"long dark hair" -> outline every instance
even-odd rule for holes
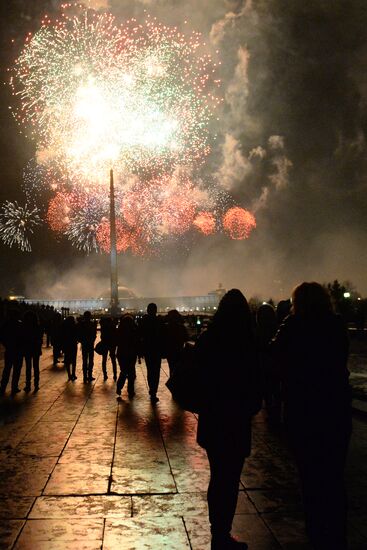
[[[213,318],[213,327],[225,333],[236,333],[234,334],[242,333],[246,337],[253,340],[252,320],[251,311],[247,301],[245,297],[241,291],[237,289],[231,289],[222,297],[217,310]]]

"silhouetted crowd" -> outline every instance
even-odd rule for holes
[[[279,302],[277,308],[265,302],[253,313],[243,293],[234,288],[224,295],[208,327],[195,340],[195,357],[205,383],[198,419],[198,442],[206,451],[210,467],[210,481],[207,495],[212,538],[211,550],[246,549],[248,544],[236,540],[231,534],[232,523],[237,503],[238,487],[245,460],[251,453],[252,417],[264,407],[270,430],[286,430],[298,470],[302,489],[307,532],[313,548],[317,550],[347,550],[346,517],[347,511],[344,483],[344,469],[351,432],[351,395],[347,365],[349,347],[347,329],[341,317],[334,313],[328,292],[319,283],[303,283],[293,290],[292,299]],[[136,362],[145,361],[151,405],[157,404],[162,358],[166,358],[171,376],[179,366],[186,343],[193,338],[184,323],[184,317],[176,310],[172,310],[164,317],[157,315],[157,304],[150,303],[144,316],[135,318],[129,314],[123,315],[119,321],[110,317],[100,319],[100,339],[97,343],[97,322],[88,311],[76,320],[72,315],[65,318],[50,308],[16,308],[8,304],[0,309],[1,319],[0,340],[4,347],[4,366],[0,387],[0,394],[4,395],[11,375],[11,396],[21,391],[18,386],[22,365],[25,364],[26,381],[24,391],[31,391],[33,375],[34,392],[39,390],[39,364],[43,340],[53,348],[53,366],[63,360],[69,382],[77,381],[77,351],[81,344],[83,384],[94,382],[94,353],[101,355],[103,379],[108,380],[107,366],[109,357],[119,399],[127,380],[127,392],[130,399],[135,397]]]

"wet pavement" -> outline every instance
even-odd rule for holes
[[[205,452],[196,445],[196,417],[177,408],[164,384],[168,373],[167,363],[163,362],[158,404],[153,408],[148,397],[145,365],[137,366],[136,397],[130,401],[124,388],[121,399],[117,400],[111,371],[109,381],[103,382],[100,355],[95,358],[95,383],[83,385],[79,361],[76,382],[68,382],[63,366],[52,367],[51,349],[44,349],[41,364],[40,391],[34,394],[22,392],[12,399],[8,393],[0,401],[0,548],[36,550],[107,550],[180,549],[209,550],[210,540],[206,502],[206,490],[208,482],[208,466]],[[296,474],[282,437],[269,431],[261,413],[254,420],[253,454],[246,462],[239,488],[239,498],[233,532],[248,543],[250,550],[309,549],[303,530],[302,512]],[[350,550],[366,550],[367,543],[367,421],[359,416],[355,423],[348,465],[347,478],[350,503]],[[24,387],[24,368],[20,388]]]

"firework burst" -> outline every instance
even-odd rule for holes
[[[10,84],[19,105],[12,110],[16,120],[36,145],[36,160],[29,163],[25,171],[23,187],[28,205],[37,201],[50,227],[59,237],[63,235],[77,248],[86,252],[99,251],[109,252],[110,246],[107,184],[109,170],[113,166],[116,176],[116,213],[117,245],[119,253],[129,249],[133,254],[145,254],[156,250],[171,238],[177,239],[195,230],[207,236],[221,228],[234,239],[247,238],[255,222],[250,219],[251,214],[225,212],[233,201],[212,185],[205,188],[191,176],[210,152],[210,137],[209,126],[214,110],[221,100],[216,96],[219,83],[215,78],[216,65],[198,33],[183,34],[176,28],[163,25],[148,16],[142,25],[133,19],[119,26],[111,14],[95,12],[77,4],[63,4],[61,16],[56,21],[45,16],[40,29],[34,35],[29,34],[21,52],[10,72]],[[14,230],[13,241],[2,228],[0,237],[9,244],[30,243],[26,237],[40,220],[37,208],[27,211],[28,215],[23,237]],[[6,217],[12,209],[5,205]],[[19,211],[18,218],[24,218]]]
[[[34,36],[29,35],[11,73],[12,92],[20,98],[20,107],[14,111],[15,117],[37,143],[38,155],[47,160],[61,162],[77,182],[79,177],[105,181],[108,170],[112,164],[124,172],[164,171],[178,163],[192,163],[204,158],[209,152],[208,126],[212,110],[220,101],[212,92],[219,82],[212,79],[213,61],[204,51],[199,34],[183,35],[175,28],[169,28],[148,17],[144,25],[131,20],[122,26],[117,25],[112,15],[95,13],[80,6],[65,5],[62,17],[55,21],[45,18],[40,29]]]
[[[248,211],[242,208],[238,207],[233,207],[228,210],[223,217],[223,226],[226,233],[228,233],[231,239],[238,240],[242,240],[248,238],[251,232],[256,226],[256,221],[254,216]]]
[[[31,207],[26,204],[22,206],[15,202],[6,201],[2,206],[0,210],[0,239],[6,244],[11,247],[16,246],[23,251],[31,251],[29,236],[33,234],[36,227],[42,224],[42,221],[39,215],[39,211],[37,207]]]

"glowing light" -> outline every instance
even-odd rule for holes
[[[68,227],[70,223],[70,216],[72,212],[72,200],[73,198],[71,194],[67,194],[57,193],[54,198],[50,201],[47,213],[47,220],[50,226],[53,231],[61,233],[65,231]]]
[[[15,202],[6,201],[2,206],[0,210],[0,239],[6,244],[11,247],[16,246],[23,251],[31,251],[29,236],[33,234],[36,227],[41,225],[42,221],[39,215],[39,211],[37,207],[31,207],[26,204],[22,206]]]
[[[47,201],[44,207],[46,218],[52,230],[67,237],[76,247],[87,252],[110,249],[107,213],[106,183],[111,166],[115,167],[119,252],[129,248],[134,254],[142,254],[161,243],[170,236],[175,237],[191,230],[198,211],[208,207],[195,191],[194,182],[173,176],[177,167],[198,166],[209,153],[209,124],[213,111],[221,100],[215,94],[220,82],[215,77],[216,67],[198,33],[182,34],[176,28],[163,25],[149,17],[140,25],[134,18],[119,26],[111,14],[95,12],[77,4],[64,4],[62,14],[56,21],[45,16],[40,29],[27,37],[24,47],[10,72],[10,84],[19,104],[13,110],[15,118],[36,145],[37,164],[31,163],[24,178],[25,195]],[[138,178],[134,186],[123,186],[131,174]]]
[[[100,224],[97,229],[96,238],[97,238],[97,242],[101,250],[109,254],[111,248],[110,231],[110,225],[108,219],[104,219]],[[116,220],[116,247],[118,253],[123,252],[127,250],[131,244],[132,240],[131,234],[129,232],[120,220]]]
[[[228,210],[223,217],[223,226],[224,230],[228,233],[231,238],[235,240],[240,240],[248,238],[251,232],[256,226],[256,221],[254,216],[248,211],[242,208],[238,207],[233,207]]]
[[[205,235],[209,235],[215,232],[216,225],[216,221],[214,215],[210,212],[199,212],[193,221],[193,225],[200,231]]]
[[[112,14],[94,12],[70,3],[56,22],[46,16],[39,31],[27,38],[26,43],[11,72],[11,83],[14,94],[20,98],[21,104],[14,112],[16,119],[36,142],[38,151],[54,159],[61,159],[68,170],[93,178],[109,169],[112,162],[122,170],[140,170],[160,166],[161,171],[177,163],[197,161],[208,155],[208,126],[212,110],[220,101],[212,92],[219,83],[212,78],[214,63],[201,43],[198,32],[185,37],[174,28],[159,24],[153,17],[140,24],[133,19],[118,27]]]

